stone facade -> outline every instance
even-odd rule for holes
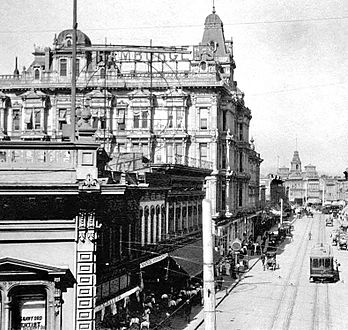
[[[16,67],[14,75],[0,75],[0,136],[4,144],[9,143],[10,152],[0,151],[0,178],[9,184],[20,182],[27,186],[30,175],[34,172],[42,192],[46,185],[56,184],[57,177],[64,177],[63,191],[72,185],[83,198],[90,189],[97,197],[71,215],[69,226],[76,224],[76,228],[71,228],[70,247],[77,254],[72,256],[71,266],[78,290],[75,299],[76,313],[69,316],[69,321],[63,328],[75,328],[69,322],[76,322],[76,329],[90,329],[93,325],[96,312],[100,312],[126,295],[137,292],[139,264],[151,255],[165,253],[164,242],[175,242],[200,234],[202,225],[202,199],[206,197],[212,201],[212,212],[216,227],[216,243],[223,254],[235,238],[253,234],[253,219],[260,208],[259,195],[260,167],[262,160],[249,136],[251,111],[245,104],[244,95],[234,78],[233,42],[225,40],[222,21],[214,11],[206,19],[201,44],[190,47],[167,47],[96,45],[81,31],[77,31],[77,92],[76,96],[78,139],[82,139],[82,128],[88,122],[95,132],[96,141],[101,148],[85,154],[83,144],[69,154],[68,141],[72,131],[71,118],[72,30],[61,31],[51,47],[35,47],[33,64],[19,72]],[[100,150],[108,161],[107,170],[97,160]],[[58,167],[64,167],[59,176],[55,172]],[[10,168],[11,176],[3,174]],[[90,114],[88,118],[82,115],[86,111]],[[49,150],[43,153],[45,144]],[[61,150],[54,146],[62,144]]]

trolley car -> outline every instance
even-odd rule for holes
[[[331,246],[323,243],[319,243],[314,246],[311,251],[310,258],[310,281],[317,281],[315,280],[324,281],[335,281],[339,280],[339,273],[338,268],[339,264],[337,262],[334,258]]]

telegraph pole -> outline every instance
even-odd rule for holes
[[[283,198],[280,198],[280,204],[281,208],[280,213],[280,223],[282,226],[283,222]]]
[[[73,0],[73,27],[72,40],[73,38],[72,45],[72,66],[71,89],[71,142],[75,142],[76,138],[75,131],[76,133],[76,52],[77,44],[76,46],[77,40],[77,0]]]
[[[214,268],[213,255],[213,243],[212,226],[211,205],[211,201],[207,199],[202,200],[203,226],[203,269],[204,291],[204,321],[206,330],[216,330],[215,295]]]

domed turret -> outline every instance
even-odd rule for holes
[[[205,25],[204,32],[202,40],[202,45],[209,45],[214,47],[214,54],[219,57],[223,56],[223,57],[227,55],[225,44],[225,39],[224,35],[223,24],[219,16],[215,12],[215,7],[213,7],[213,12],[206,17],[205,21]]]
[[[210,25],[218,25],[219,27],[223,27],[223,25],[222,21],[218,15],[217,15],[215,11],[215,7],[213,7],[213,12],[207,16],[205,22],[205,26]]]
[[[72,40],[73,30],[71,29],[70,29],[60,32],[56,40],[56,45],[59,47],[71,47],[72,45]],[[77,37],[77,45],[80,46],[91,46],[91,42],[89,38],[86,34],[79,30],[76,31]]]

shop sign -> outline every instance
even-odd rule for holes
[[[161,261],[167,258],[169,256],[166,252],[166,254],[161,255],[151,259],[145,261],[141,263],[140,264],[140,268],[143,268],[153,264]]]
[[[147,62],[151,61],[156,62],[165,62],[186,61],[191,60],[191,54],[170,52],[157,52],[152,49],[148,49],[148,51],[133,51],[129,50],[117,51],[111,51],[107,56],[107,62]]]
[[[116,303],[116,302],[120,301],[134,293],[138,291],[140,291],[140,287],[138,286],[134,288],[133,288],[130,290],[100,305],[95,308],[95,312],[98,312],[106,308],[106,307]]]
[[[28,301],[23,303],[20,309],[21,317],[21,330],[46,330],[45,319],[45,301],[41,300],[36,301]]]

